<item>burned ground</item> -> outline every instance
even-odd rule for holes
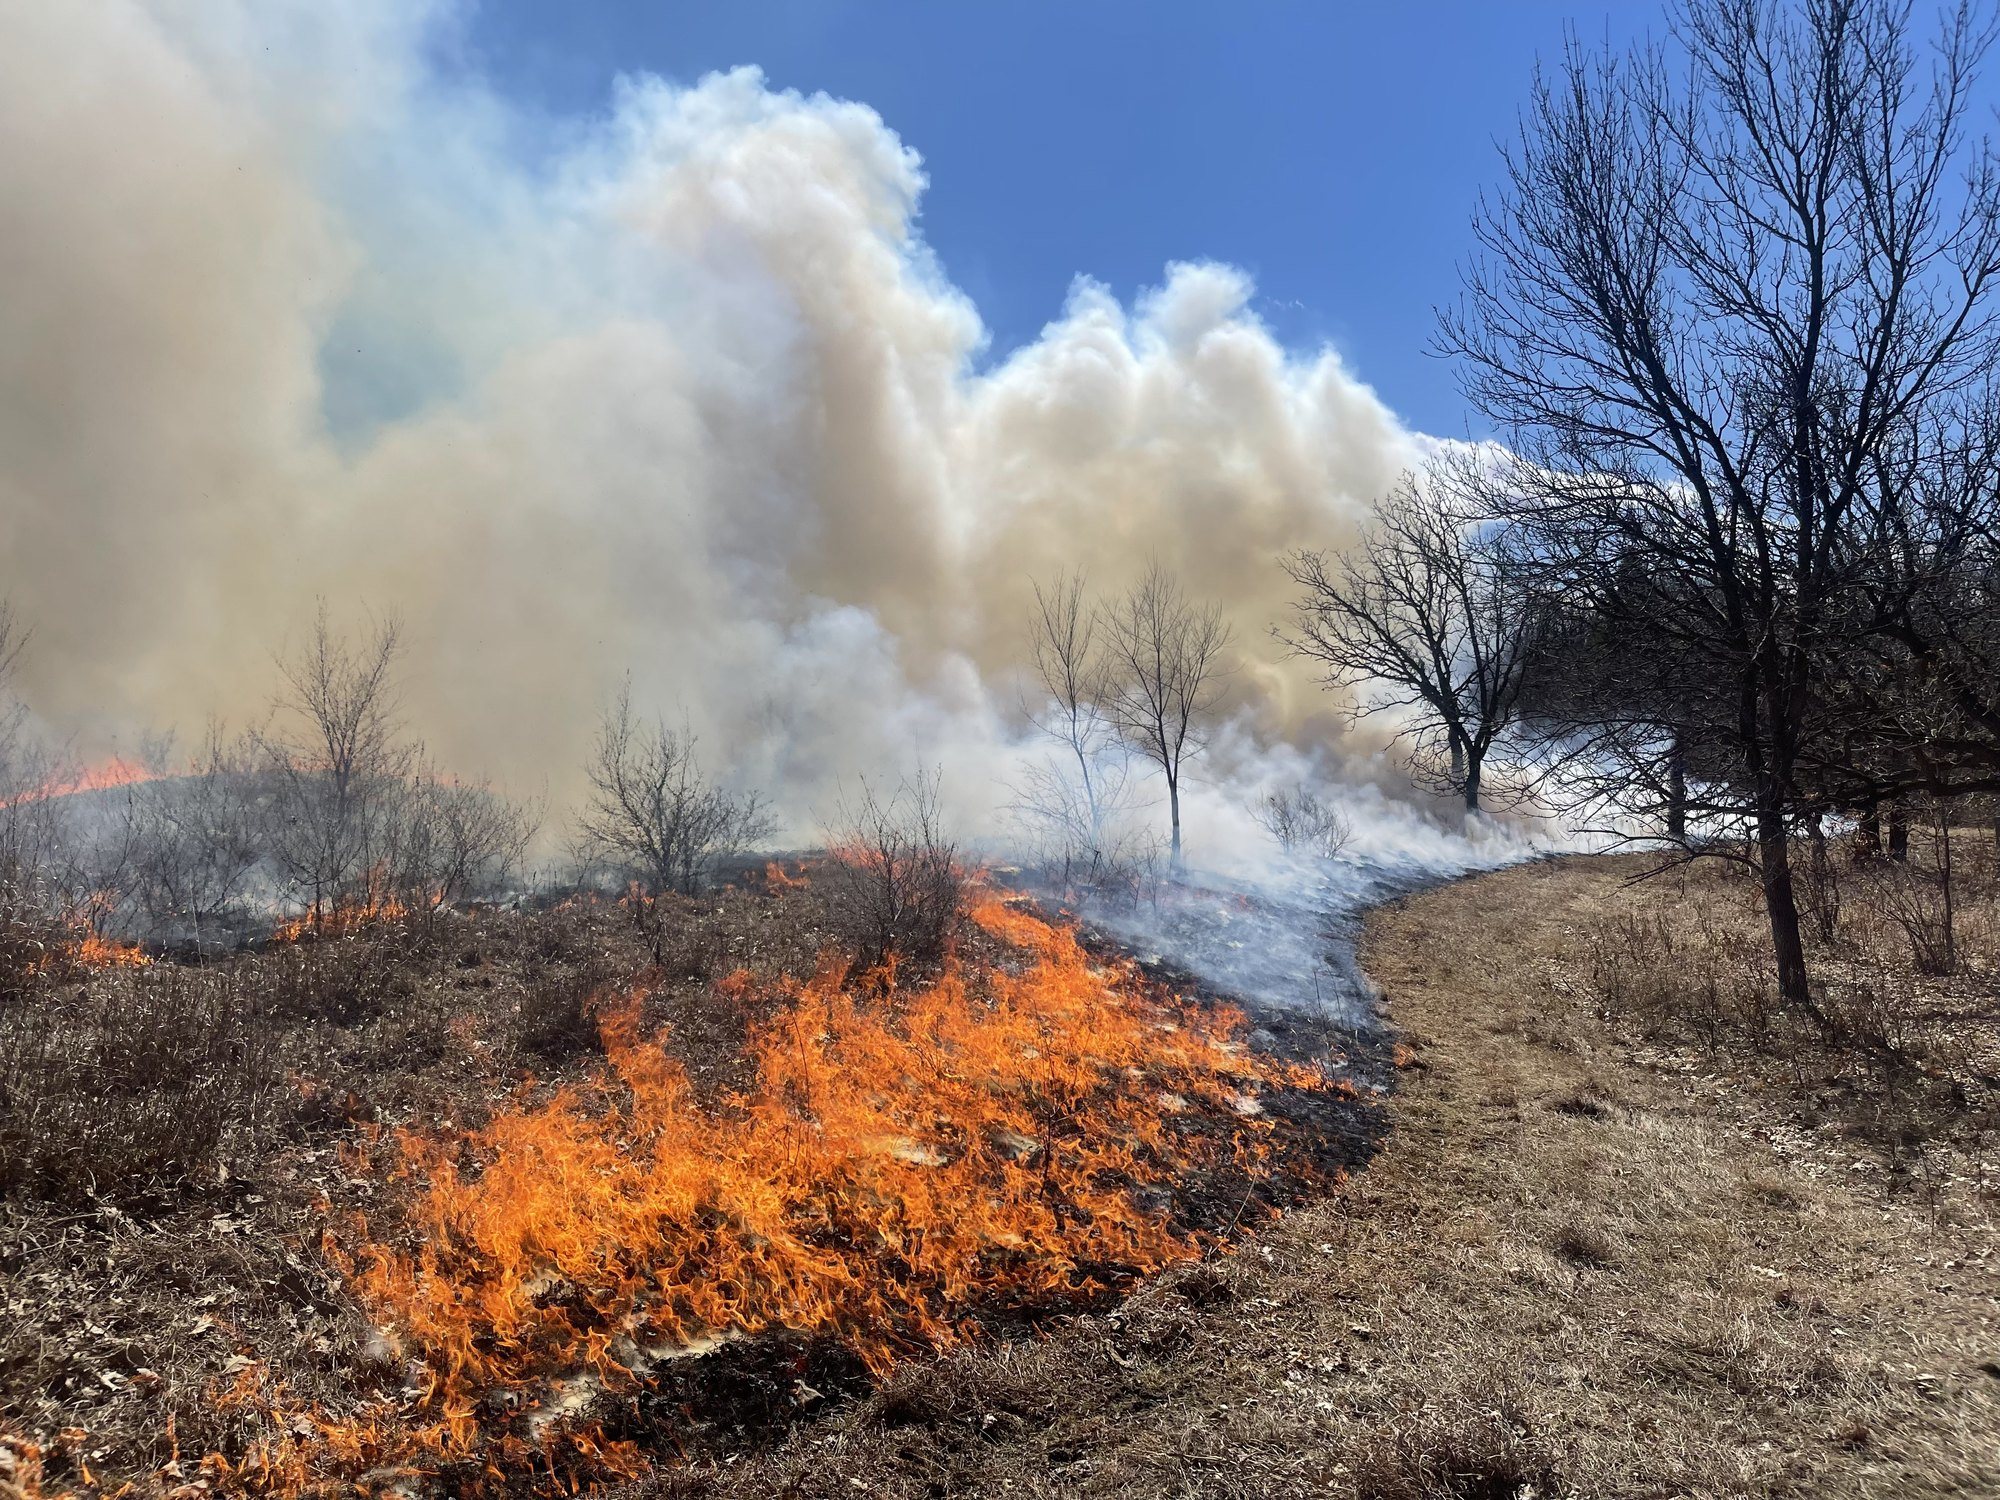
[[[725,1106],[749,1083],[751,1039],[804,978],[824,971],[830,918],[813,886],[782,874],[707,899],[677,899],[651,928],[615,902],[569,901],[544,910],[450,913],[188,968],[170,964],[105,972],[30,995],[49,1022],[147,1015],[194,984],[215,997],[256,1053],[255,1079],[213,1140],[155,1173],[83,1158],[89,1139],[7,1200],[0,1240],[9,1327],[0,1336],[0,1384],[7,1427],[39,1448],[43,1490],[166,1492],[184,1484],[251,1490],[405,1484],[409,1470],[319,1452],[348,1413],[419,1407],[424,1370],[353,1284],[355,1226],[396,1224],[423,1183],[409,1171],[406,1140],[473,1142],[494,1120],[527,1118],[566,1091],[587,1094],[606,1071],[602,1031],[607,993],[636,997],[635,1033],[668,1032],[672,1059],[699,1107]],[[840,1338],[772,1329],[695,1356],[661,1358],[622,1394],[599,1389],[588,1413],[591,1450],[622,1455],[606,1466],[569,1453],[573,1479],[659,1462],[701,1464],[759,1451],[872,1386],[870,1363]],[[1186,1155],[1186,1170],[1131,1191],[1160,1246],[1177,1259],[1329,1187],[1367,1130],[1334,1126],[1360,1109],[1348,1090],[1316,1087],[1177,1101],[1163,1127],[1164,1159]],[[1028,1297],[1002,1288],[953,1309],[951,1342],[1023,1339],[1113,1304],[1158,1248],[1136,1260],[1079,1258],[1063,1283]],[[537,1490],[532,1474],[501,1482],[492,1450],[433,1465],[433,1485]],[[1007,939],[969,923],[956,960],[979,972],[1022,972],[1027,961]],[[552,1394],[537,1388],[477,1419],[517,1447]],[[155,1099],[158,1078],[107,1079],[101,1071],[59,1083],[75,1092],[110,1086]],[[1167,977],[1128,976],[1139,1003],[1179,1006]],[[1269,1158],[1234,1158],[1236,1138],[1277,1143]],[[38,1088],[17,1048],[14,1096]],[[1054,1119],[1042,1154],[1067,1150]]]

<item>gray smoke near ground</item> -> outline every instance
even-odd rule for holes
[[[1266,635],[1287,604],[1282,549],[1337,544],[1424,447],[1330,351],[1288,352],[1257,320],[1247,277],[1220,264],[1175,264],[1130,307],[1083,279],[1037,340],[993,363],[978,316],[920,235],[921,159],[866,105],[773,90],[750,68],[685,85],[629,77],[589,120],[530,118],[463,73],[436,66],[461,19],[448,5],[25,1],[0,7],[0,538],[9,562],[3,588],[37,632],[20,684],[40,715],[87,747],[129,746],[140,727],[256,717],[270,700],[273,649],[308,624],[316,595],[352,619],[395,612],[407,625],[406,716],[442,763],[569,805],[596,715],[629,670],[638,703],[688,720],[710,755],[805,826],[849,775],[937,763],[968,817],[995,812],[1019,756],[1029,581],[1069,566],[1116,590],[1156,558],[1227,609],[1240,646],[1229,727],[1210,757],[1218,821],[1290,763],[1399,790],[1394,765]]]

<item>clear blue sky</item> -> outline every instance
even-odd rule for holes
[[[774,84],[869,103],[928,164],[922,229],[953,280],[974,297],[1002,354],[1056,316],[1072,278],[1088,273],[1127,297],[1176,259],[1216,258],[1254,272],[1263,316],[1291,344],[1333,343],[1406,420],[1430,432],[1460,434],[1469,420],[1448,366],[1427,353],[1436,305],[1453,295],[1476,193],[1495,175],[1495,139],[1510,132],[1537,59],[1559,51],[1567,22],[1590,41],[1659,29],[1657,4],[1540,0],[1064,0],[570,0],[479,0],[459,38],[456,63],[479,70],[515,101],[558,115],[602,110],[616,74],[645,71],[684,81],[736,64],[759,64]]]

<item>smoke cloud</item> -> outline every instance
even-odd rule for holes
[[[1258,321],[1246,275],[1216,263],[1175,263],[1130,306],[1083,277],[1037,340],[992,361],[978,313],[922,240],[922,160],[866,105],[775,90],[752,68],[681,85],[633,76],[587,121],[532,119],[436,59],[454,13],[393,4],[68,0],[7,9],[0,65],[0,538],[10,565],[3,590],[38,630],[21,685],[45,718],[105,748],[140,725],[255,718],[269,699],[273,647],[301,630],[321,594],[350,619],[393,611],[408,625],[407,718],[445,764],[569,802],[598,711],[629,670],[637,703],[679,717],[803,823],[845,775],[940,762],[955,800],[997,805],[1017,736],[1030,579],[1074,566],[1116,590],[1156,558],[1228,610],[1241,657],[1216,772],[1257,780],[1274,745],[1368,774],[1375,745],[1342,738],[1336,704],[1267,637],[1289,596],[1275,557],[1287,547],[1336,545],[1424,447],[1330,351],[1289,352]]]

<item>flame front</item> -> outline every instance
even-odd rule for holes
[[[78,793],[107,790],[157,779],[160,773],[141,763],[113,756],[76,771],[60,773],[39,785],[6,799],[0,799],[0,809]]]
[[[384,868],[378,866],[368,871],[364,890],[354,897],[316,905],[296,917],[277,924],[270,941],[277,944],[290,944],[311,940],[331,940],[351,935],[371,926],[398,921],[413,914],[411,906],[392,891]]]
[[[243,1488],[296,1492],[381,1472],[449,1470],[455,1490],[492,1488],[536,1470],[568,1487],[645,1470],[640,1453],[588,1419],[594,1392],[638,1393],[659,1361],[779,1328],[829,1341],[878,1373],[901,1357],[974,1339],[996,1312],[1068,1303],[1202,1251],[1209,1237],[1174,1223],[1166,1190],[1206,1166],[1227,1165],[1253,1182],[1268,1173],[1274,1127],[1251,1103],[1266,1088],[1344,1088],[1320,1072],[1258,1056],[1241,1042],[1242,1015],[1183,1004],[1147,985],[1129,965],[1100,965],[1064,930],[981,888],[972,916],[1011,956],[985,964],[955,958],[932,984],[900,991],[888,975],[855,976],[831,960],[804,982],[733,975],[716,985],[716,1003],[759,1006],[750,1041],[751,1084],[706,1103],[658,1037],[643,1034],[639,991],[608,996],[600,1018],[610,1066],[600,1080],[500,1114],[469,1139],[405,1135],[394,1146],[411,1191],[401,1224],[355,1227],[330,1247],[357,1294],[418,1371],[406,1399],[342,1416],[300,1416],[253,1379],[234,1394],[292,1433],[224,1475]]]

